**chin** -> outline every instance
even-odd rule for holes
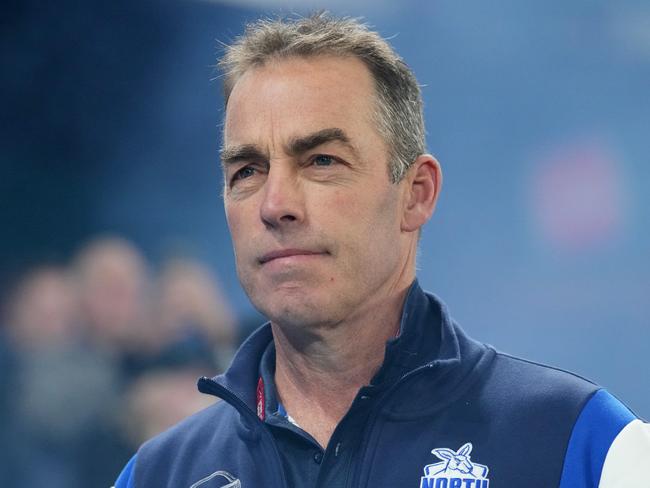
[[[334,290],[324,277],[316,273],[292,273],[292,276],[250,276],[252,280],[242,279],[241,283],[252,304],[263,315],[272,322],[279,324],[293,324],[304,328],[310,324],[322,324],[331,322],[334,318],[340,301],[335,298],[337,290]]]
[[[251,296],[251,300],[257,309],[272,322],[277,324],[304,329],[313,326],[329,322],[331,318],[322,316],[324,311],[331,311],[331,307],[312,296],[306,294],[302,290],[291,288],[289,289],[284,289],[279,293],[271,293],[267,295],[260,300],[254,300]]]

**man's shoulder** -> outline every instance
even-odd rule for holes
[[[601,486],[634,486],[630,459],[640,459],[650,454],[650,427],[637,418],[629,408],[601,386],[573,372],[495,351],[491,366],[476,389],[483,403],[482,408],[490,413],[492,421],[501,426],[502,437],[508,440],[510,446],[520,446],[515,450],[529,453],[536,448],[539,457],[547,460],[551,465],[562,466],[560,487],[574,488],[591,487],[600,480],[610,480]],[[617,485],[621,479],[629,480],[629,484]]]
[[[495,351],[495,359],[489,375],[486,380],[499,391],[512,393],[511,397],[517,398],[521,403],[529,405],[542,403],[548,408],[563,406],[579,409],[602,387],[584,377],[570,371],[538,362]]]
[[[206,446],[214,446],[215,439],[226,445],[228,439],[236,435],[238,412],[225,401],[217,401],[216,403],[190,416],[163,432],[155,436],[143,444],[138,451],[136,456],[137,460],[134,467],[134,476],[135,480],[165,479],[164,476],[170,476],[174,473],[186,471],[178,464],[188,459],[198,460],[206,450]]]
[[[233,415],[237,415],[236,410],[223,401],[218,402],[192,415],[145,442],[124,469],[116,483],[116,488],[130,488],[134,486],[150,486],[152,480],[162,486],[169,486],[166,480],[171,479],[178,473],[185,471],[182,465],[183,460],[199,458],[201,452],[205,451],[205,447],[215,436],[224,438],[234,426]]]
[[[522,376],[531,376],[543,381],[542,385],[551,384],[555,386],[564,385],[574,387],[578,385],[582,385],[588,388],[598,388],[597,384],[589,379],[573,371],[541,362],[528,359],[497,350],[495,350],[495,356],[497,365],[502,367],[517,377]]]
[[[138,457],[149,451],[159,451],[171,448],[176,449],[182,444],[186,447],[188,443],[204,442],[207,437],[211,437],[217,432],[222,435],[233,427],[233,417],[238,415],[235,409],[225,401],[217,400],[215,404],[211,405],[188,417],[145,442],[138,452]]]

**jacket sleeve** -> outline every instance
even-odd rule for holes
[[[134,455],[124,468],[117,479],[113,488],[135,488],[134,475],[133,471],[135,466],[136,456]]]
[[[559,488],[631,488],[641,486],[642,480],[650,480],[650,425],[641,421],[625,406],[605,390],[598,390],[583,408],[574,426],[567,449]]]

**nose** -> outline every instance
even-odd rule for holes
[[[302,222],[305,216],[304,201],[304,195],[297,176],[294,171],[289,168],[271,164],[264,186],[263,197],[260,209],[260,217],[265,226],[270,229],[280,229],[288,226],[292,227]]]

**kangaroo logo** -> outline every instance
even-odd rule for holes
[[[484,465],[472,462],[470,456],[473,447],[471,443],[466,443],[456,451],[446,448],[438,448],[430,451],[442,461],[436,463],[427,465],[424,469],[424,475],[421,479],[421,483],[420,488],[489,488],[489,481],[487,477],[489,469]]]
[[[189,486],[189,488],[196,488],[200,486],[205,486],[205,488],[241,488],[241,481],[226,471],[217,471]],[[213,481],[212,484],[208,482]]]

